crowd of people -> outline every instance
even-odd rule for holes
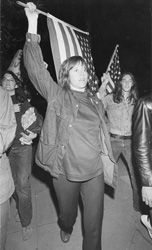
[[[4,191],[6,183],[5,178],[7,178],[9,190],[4,194],[0,191],[0,217],[5,213],[4,219],[0,226],[1,244],[1,249],[4,250],[6,241],[10,207],[9,200],[11,196],[15,199],[17,211],[16,220],[21,222],[23,240],[28,240],[32,234],[31,222],[32,218],[32,206],[30,178],[32,166],[32,142],[40,133],[35,158],[36,164],[48,172],[52,177],[54,189],[57,197],[59,208],[58,222],[60,229],[61,240],[65,243],[69,242],[77,216],[79,197],[80,195],[83,205],[83,223],[84,229],[83,250],[102,250],[102,226],[104,211],[104,191],[105,181],[109,180],[108,185],[116,187],[118,175],[118,168],[117,163],[120,156],[124,158],[130,179],[133,192],[133,206],[135,210],[141,212],[141,199],[149,208],[149,214],[141,214],[141,221],[146,227],[152,239],[152,95],[139,99],[136,80],[129,71],[121,75],[112,93],[107,93],[107,85],[110,80],[110,75],[106,72],[101,78],[101,86],[97,94],[93,96],[89,93],[88,85],[89,73],[88,66],[83,58],[79,56],[73,56],[65,60],[61,65],[57,84],[53,79],[45,66],[40,45],[40,37],[37,33],[38,27],[38,13],[33,3],[27,3],[28,7],[24,9],[28,22],[28,30],[26,36],[26,40],[23,50],[23,56],[24,64],[31,82],[36,89],[47,101],[47,108],[44,120],[34,107],[30,103],[31,98],[20,75],[15,72],[12,66],[5,72],[1,82],[0,95],[2,95],[0,109],[0,175],[4,177],[0,179],[0,190]],[[8,170],[9,177],[5,176],[4,169]],[[8,141],[8,131],[12,131]],[[105,163],[105,156],[109,159]]]

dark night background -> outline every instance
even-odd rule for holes
[[[119,44],[119,50],[120,64],[122,72],[129,71],[133,73],[138,83],[140,97],[152,89],[151,76],[151,0],[69,0],[35,0],[34,2],[40,10],[47,12],[72,25],[85,31],[90,31],[92,54],[97,75],[99,79],[106,70],[107,67],[116,44]],[[16,4],[16,0],[2,0],[1,5],[1,77],[10,64],[13,57],[18,49],[22,49],[25,41],[25,36],[27,29],[27,21],[24,12],[24,8]],[[41,46],[45,62],[49,64],[48,68],[55,80],[56,79],[49,41],[48,33],[45,16],[40,15],[39,20],[38,33],[42,35]],[[27,82],[28,80],[25,69],[22,64],[23,77]],[[38,95],[33,88],[29,85],[30,90],[32,91],[33,95]],[[23,0],[21,1],[25,3],[29,1]]]

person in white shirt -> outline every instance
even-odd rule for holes
[[[16,126],[16,121],[12,101],[7,91],[2,88],[2,86],[0,86],[0,250],[4,250],[7,238],[7,231],[9,219],[10,209],[10,198],[12,195],[15,189],[11,171],[10,166],[9,160],[6,153],[12,142],[15,136]]]

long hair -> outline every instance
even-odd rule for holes
[[[26,85],[23,84],[23,83],[12,71],[8,70],[4,73],[6,74],[10,74],[13,78],[15,81],[17,88],[15,88],[15,94],[18,101],[22,103],[27,100],[32,98],[31,97],[31,96],[28,90],[27,89]]]
[[[87,73],[88,71],[87,65],[84,59],[80,56],[73,56],[69,58],[64,61],[61,66],[59,71],[58,80],[58,84],[61,86],[66,90],[70,90],[70,85],[69,72],[75,65],[79,63],[87,69]]]
[[[113,94],[113,98],[114,102],[118,103],[122,102],[123,98],[122,84],[122,80],[124,76],[129,75],[131,77],[132,81],[132,83],[133,83],[129,93],[129,95],[127,99],[129,103],[132,103],[133,105],[137,102],[138,96],[137,84],[135,79],[131,72],[126,72],[122,74],[119,79],[115,86],[115,88]]]

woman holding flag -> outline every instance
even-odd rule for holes
[[[136,180],[133,166],[132,153],[132,117],[135,105],[137,101],[137,97],[138,95],[136,83],[134,76],[129,72],[125,72],[127,73],[122,74],[119,79],[115,85],[114,91],[111,93],[107,93],[107,84],[112,82],[112,80],[109,73],[104,74],[102,78],[101,77],[102,84],[99,90],[99,96],[103,103],[106,111],[107,119],[108,117],[109,129],[110,135],[113,152],[116,162],[117,162],[121,154],[122,154],[128,167],[129,173],[131,179],[131,183],[133,191],[133,206],[136,211],[140,211],[139,197],[137,184]]]
[[[102,154],[104,154],[104,148],[103,144],[106,145],[108,157],[111,162],[115,163],[112,153],[110,139],[104,119],[104,111],[102,102],[96,96],[90,97],[87,89],[87,85],[89,77],[88,68],[83,58],[79,56],[73,56],[65,60],[62,64],[60,70],[57,85],[53,80],[48,71],[45,67],[41,50],[39,45],[40,37],[37,33],[37,26],[38,12],[34,3],[28,3],[25,10],[28,21],[28,32],[26,36],[26,42],[23,51],[24,59],[24,63],[31,81],[39,93],[46,99],[48,103],[44,122],[36,155],[36,163],[52,175],[54,188],[57,196],[59,207],[59,222],[61,239],[65,244],[69,241],[77,215],[78,204],[79,196],[81,196],[84,211],[83,215],[84,231],[83,250],[101,250],[101,234],[103,214],[104,192],[104,180]],[[113,178],[112,182],[114,186],[115,181]],[[104,135],[104,142],[102,139]]]

